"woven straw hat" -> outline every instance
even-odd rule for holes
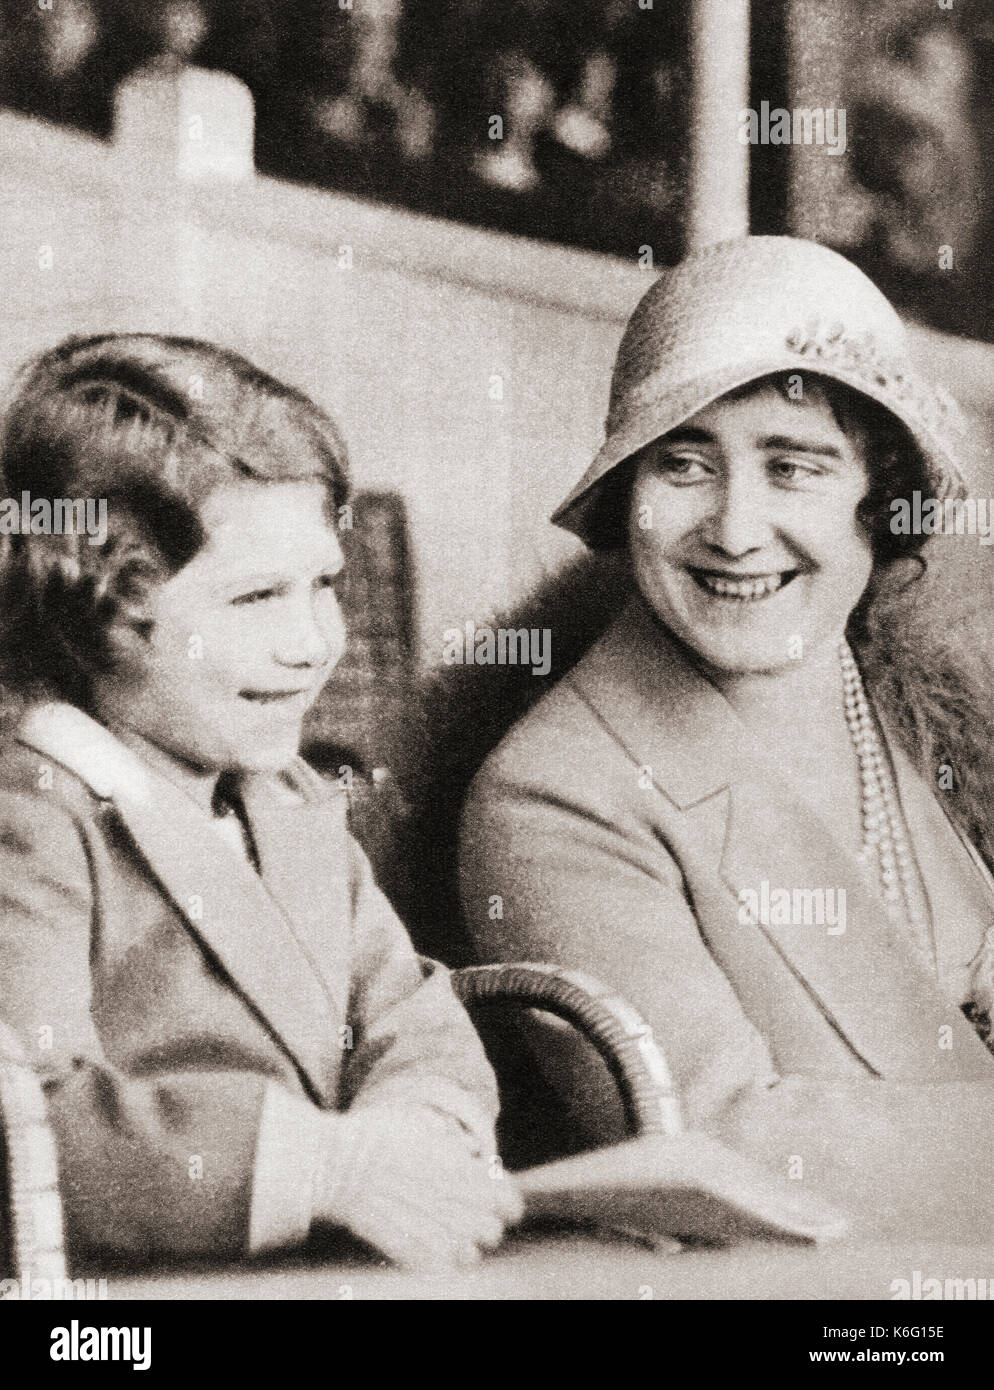
[[[964,429],[958,409],[947,392],[922,382],[910,365],[904,324],[890,303],[869,279],[844,257],[818,244],[790,237],[747,237],[710,246],[662,273],[640,301],[625,330],[614,367],[605,442],[587,472],[550,518],[590,543],[607,477],[623,461],[728,392],[768,374],[795,371],[832,377],[878,402],[902,422],[919,448],[934,496],[965,496],[965,485],[950,449],[950,437]]]

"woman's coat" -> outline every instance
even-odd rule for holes
[[[994,1056],[890,924],[882,901],[786,777],[748,751],[746,731],[723,696],[688,664],[640,603],[634,600],[576,666],[513,729],[477,774],[464,812],[460,859],[464,915],[481,960],[551,960],[602,979],[630,1001],[648,1021],[673,1073],[688,1124],[710,1129],[769,1165],[859,1212],[857,1224],[868,1230],[907,1233],[908,1220],[947,1233],[948,1212],[975,1213],[978,1175],[983,1174],[987,1235],[994,1231],[994,1171],[989,1136],[994,1130]],[[589,1141],[621,1136],[621,1118],[602,1064],[570,1035],[532,1024],[535,1057],[570,1108],[576,1133]],[[742,905],[760,900],[774,888],[847,891],[845,932],[818,924],[744,923]],[[978,865],[968,909],[992,915]],[[902,791],[911,791],[907,764],[897,761]],[[966,854],[949,826],[950,845]],[[941,910],[958,911],[955,895]]]

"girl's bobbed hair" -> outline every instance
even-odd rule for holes
[[[208,539],[199,516],[204,501],[216,488],[242,479],[262,483],[317,480],[325,486],[331,524],[349,496],[347,452],[335,423],[305,395],[257,368],[238,353],[199,340],[151,334],[112,334],[71,338],[27,364],[19,373],[0,425],[0,493],[8,499],[73,499],[106,509],[106,531],[98,544],[80,528],[67,528],[62,534],[0,535],[0,680],[8,718],[26,699],[59,698],[87,707],[91,677],[113,669],[114,656],[107,636],[112,620],[137,613],[150,588],[177,573]]]

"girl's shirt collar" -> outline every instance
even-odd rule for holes
[[[99,798],[112,801],[123,792],[150,801],[153,796],[153,780],[147,763],[108,729],[76,706],[63,702],[48,702],[32,706],[22,718],[17,733],[20,741],[60,763],[86,783]]]

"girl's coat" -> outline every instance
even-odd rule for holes
[[[490,1153],[496,1098],[490,1066],[444,970],[418,958],[346,827],[346,797],[300,761],[282,777],[248,776],[241,783],[246,818],[260,863],[259,874],[217,833],[211,815],[78,709],[57,703],[33,709],[0,754],[0,995],[4,1021],[17,1029],[45,1080],[59,1147],[70,1236],[78,1248],[149,1253],[231,1253],[302,1241],[311,1222],[310,1192],[328,1112],[351,1105],[425,1104],[450,1114]]]

